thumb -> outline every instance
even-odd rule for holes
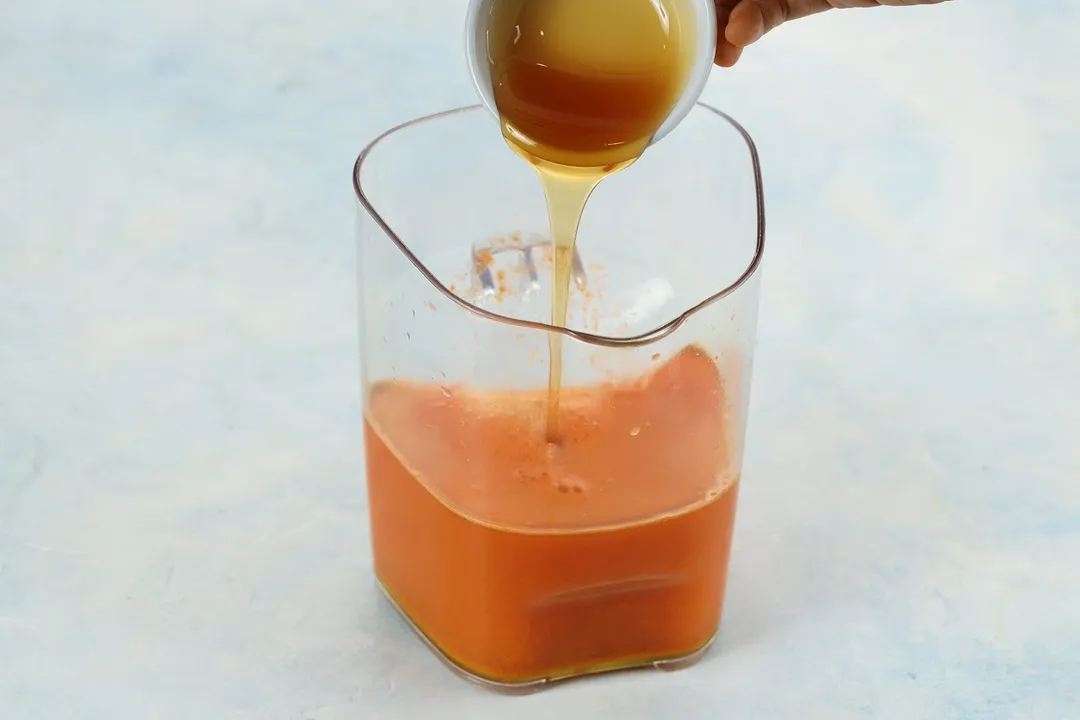
[[[784,22],[800,18],[829,9],[834,6],[828,0],[740,0],[731,10],[725,27],[721,27],[725,41],[736,48],[743,48],[757,41],[766,33],[774,29]]]

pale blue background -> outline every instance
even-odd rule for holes
[[[350,163],[366,139],[392,123],[473,100],[460,56],[462,0],[183,0],[1,0],[0,5],[0,718],[16,720],[121,719],[570,718],[1080,718],[1080,217],[1080,5],[1068,0],[960,0],[930,9],[849,11],[794,24],[762,42],[736,70],[715,72],[705,97],[739,117],[757,138],[765,165],[770,241],[745,479],[725,624],[718,648],[699,666],[679,674],[638,673],[582,682],[523,699],[492,696],[451,677],[409,633],[374,592],[368,553],[356,364]]]

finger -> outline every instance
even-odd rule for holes
[[[862,7],[926,5],[943,3],[950,0],[714,0],[716,7],[718,33],[715,64],[728,68],[738,61],[744,48],[760,39],[763,35],[783,23],[834,8],[840,9]]]
[[[725,39],[724,30],[728,24],[729,17],[732,7],[737,4],[740,0],[715,0],[718,30],[714,63],[721,67],[733,67],[741,56],[742,48],[735,46]]]
[[[774,29],[784,22],[800,18],[830,9],[834,6],[827,0],[740,0],[730,12],[726,26],[724,32],[724,37],[727,43],[736,48],[743,48],[757,41],[766,33]]]

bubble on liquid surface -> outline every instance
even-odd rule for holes
[[[584,494],[587,489],[587,484],[577,478],[564,478],[560,479],[553,479],[553,487],[561,494]]]
[[[453,394],[450,388],[444,385],[440,386],[440,390],[443,396],[447,398],[452,398]]]
[[[640,433],[641,429],[641,428],[637,426],[634,426],[630,428],[629,433],[631,436],[636,436]]]

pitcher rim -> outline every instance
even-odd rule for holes
[[[703,102],[697,102],[696,106],[727,122],[743,139],[750,153],[754,177],[757,220],[757,232],[754,256],[738,278],[728,285],[660,326],[634,336],[618,338],[502,315],[472,304],[449,289],[428,269],[389,225],[365,194],[360,178],[365,160],[383,140],[401,131],[416,125],[472,111],[486,111],[483,105],[477,104],[460,107],[416,118],[388,129],[372,140],[359,154],[353,166],[352,181],[356,197],[368,214],[410,262],[442,295],[468,312],[491,321],[542,332],[557,333],[591,345],[609,347],[638,347],[652,344],[673,334],[691,317],[729,296],[744,286],[760,270],[765,248],[765,215],[763,183],[758,152],[755,143],[744,127],[728,114]]]

